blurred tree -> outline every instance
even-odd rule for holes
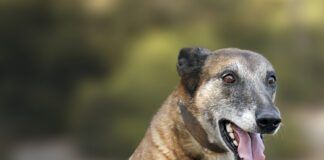
[[[9,138],[18,137],[42,136],[44,135],[61,133],[66,130],[67,112],[71,108],[70,103],[71,99],[77,86],[83,79],[104,77],[108,70],[107,59],[103,52],[91,45],[86,35],[88,28],[81,9],[76,6],[61,9],[65,6],[55,6],[53,1],[41,1],[29,0],[24,2],[16,1],[7,1],[1,2],[0,17],[1,21],[0,28],[0,94],[0,115],[1,141]]]
[[[238,47],[264,53],[274,65],[279,75],[279,104],[316,103],[321,103],[324,60],[324,48],[322,44],[324,33],[323,27],[324,21],[321,17],[324,11],[321,7],[324,2],[319,0],[309,1],[260,1],[256,0],[244,1],[179,0],[175,2],[171,0],[134,1],[120,0],[24,0],[2,0],[0,4],[0,139],[0,148],[20,137],[35,137],[74,131],[79,138],[82,148],[88,153],[104,155],[108,157],[124,158],[128,156],[142,137],[152,115],[176,85],[178,80],[175,68],[177,53],[181,47],[198,46],[214,49],[226,47]],[[283,148],[287,157],[292,155],[293,145],[288,145]],[[277,149],[273,151],[278,151],[272,156],[277,158],[280,153]],[[273,143],[275,148],[279,143]]]

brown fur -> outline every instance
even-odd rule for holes
[[[229,150],[224,148],[224,144],[217,146],[220,143],[208,137],[214,130],[210,129],[207,124],[216,123],[211,119],[207,119],[207,122],[203,120],[202,116],[208,105],[208,97],[212,94],[218,94],[212,91],[207,93],[203,86],[207,85],[208,81],[218,75],[228,65],[239,62],[253,69],[254,66],[259,66],[259,63],[263,63],[264,69],[272,69],[271,64],[263,57],[249,51],[236,49],[224,49],[213,52],[210,52],[207,58],[202,65],[199,61],[195,61],[192,63],[184,63],[190,69],[179,71],[182,66],[178,66],[178,71],[182,80],[178,86],[167,99],[154,117],[144,137],[135,151],[130,158],[130,160],[201,160],[218,159],[216,160],[234,159],[234,155]],[[185,49],[180,51],[180,55],[185,55],[184,57],[188,59],[196,56],[198,60],[202,60],[192,53],[196,52],[201,54],[197,56],[204,56],[207,50],[195,49]],[[179,104],[182,102],[189,114],[186,115]],[[198,69],[200,75],[196,75],[197,64],[201,65]],[[199,92],[201,87],[204,92]],[[206,114],[205,117],[213,117]]]
[[[205,150],[201,147],[198,143],[190,134],[185,127],[184,123],[181,117],[179,108],[177,104],[180,97],[184,97],[180,99],[189,99],[185,92],[183,86],[180,84],[177,88],[168,98],[154,117],[143,139],[138,147],[129,160],[153,160],[157,159],[166,160],[173,160],[178,159],[185,160],[200,159],[206,155],[214,156],[218,153],[212,153],[211,151]]]
[[[211,151],[208,149],[203,147],[196,140],[187,129],[181,115],[178,103],[181,99],[186,104],[192,104],[190,95],[187,92],[185,88],[183,78],[179,85],[167,99],[153,118],[150,125],[138,147],[130,158],[130,160],[187,160],[210,159],[215,159],[219,153]],[[198,86],[200,85],[210,78],[222,68],[228,64],[233,57],[221,56],[216,58],[210,57],[204,66],[202,73],[200,76],[202,80]],[[201,112],[199,106],[191,107],[193,105],[188,105],[187,108],[193,115],[198,117],[198,113]],[[200,130],[194,130],[199,132],[195,135],[203,135],[206,133],[198,133],[204,131]]]

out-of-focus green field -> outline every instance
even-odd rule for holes
[[[180,0],[176,1],[168,0],[42,0],[1,0],[0,8],[0,159],[17,160],[70,159],[125,159],[130,155],[141,139],[152,117],[164,100],[179,82],[175,66],[179,48],[193,46],[206,47],[214,50],[227,47],[234,47],[251,50],[261,53],[271,61],[277,71],[279,87],[277,97],[277,104],[280,108],[283,116],[283,126],[276,136],[265,137],[267,159],[284,160],[321,160],[324,141],[320,138],[324,133],[324,102],[323,98],[324,80],[324,12],[324,1],[278,0],[266,1],[252,0],[246,1]]]

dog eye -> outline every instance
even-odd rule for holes
[[[276,77],[274,76],[270,76],[268,80],[268,84],[270,85],[274,85],[276,82]]]
[[[223,82],[228,83],[234,83],[236,80],[234,76],[235,75],[229,74],[227,74],[222,77]]]

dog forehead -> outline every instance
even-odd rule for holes
[[[243,50],[234,48],[229,48],[227,49],[223,49],[214,51],[208,58],[205,64],[204,69],[208,74],[213,75],[214,75],[226,69],[230,69],[237,70],[240,72],[244,71],[245,73],[248,72],[256,74],[263,74],[269,71],[275,72],[271,64],[266,58],[259,54],[255,52],[247,50]]]

